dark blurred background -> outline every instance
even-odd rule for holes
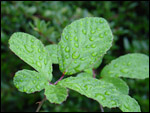
[[[35,36],[39,39],[46,45],[53,43],[58,43],[60,39],[61,33],[65,26],[69,24],[75,20],[85,17],[102,17],[106,19],[109,23],[114,35],[113,45],[110,49],[105,56],[101,65],[96,70],[97,76],[103,67],[112,60],[122,55],[129,53],[133,53],[137,52],[142,53],[149,55],[149,2],[141,1],[143,2],[128,2],[130,1],[122,2],[115,2],[109,1],[103,2],[93,1],[83,2],[79,1],[75,2],[68,1],[59,2],[61,1],[42,2],[24,1],[16,2],[14,1],[10,2],[2,1],[1,4],[1,111],[5,112],[8,111],[35,111],[38,105],[35,103],[41,100],[44,96],[43,91],[32,94],[21,93],[14,87],[13,82],[13,77],[15,73],[19,70],[24,69],[34,69],[28,65],[18,58],[15,54],[11,52],[8,45],[8,41],[12,33],[19,31],[24,32],[31,34]],[[47,101],[42,105],[41,111],[60,112],[70,111],[71,112],[87,112],[91,111],[95,112],[99,112],[100,108],[98,102],[87,98],[74,91],[70,90],[68,99],[60,105],[52,104]],[[148,112],[149,110],[149,79],[141,80],[128,79],[124,79],[130,87],[130,95],[138,101],[141,107],[141,111]],[[54,76],[53,81],[55,81],[61,76],[61,72],[59,70],[59,66],[55,64],[53,67],[53,74]],[[104,108],[105,111],[117,112],[121,111],[117,108],[111,109]]]

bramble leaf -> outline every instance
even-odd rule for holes
[[[119,98],[120,96],[120,101],[121,103],[119,108],[124,112],[141,112],[140,107],[138,103],[135,99],[130,97],[131,96],[125,95],[120,95]]]
[[[47,85],[45,88],[45,94],[47,99],[52,103],[60,104],[67,99],[68,93],[67,94],[67,89],[66,88],[59,85]]]
[[[57,50],[57,44],[50,44],[52,45],[47,45],[45,48],[48,50],[52,63],[57,64],[58,64]]]
[[[109,83],[113,84],[116,88],[117,90],[123,94],[124,94],[128,95],[129,91],[129,88],[127,84],[126,85],[126,81],[125,83],[122,79],[114,77],[105,77],[99,80],[104,81],[109,84]]]
[[[84,77],[82,76],[89,77],[93,77],[92,74],[85,72],[81,72],[83,73],[80,73],[76,76],[79,77]]]
[[[94,64],[98,61],[100,60],[110,47],[111,47],[113,38],[111,30],[106,20],[102,18],[94,17],[87,17],[73,22],[64,29],[61,38],[61,40],[58,45],[58,60],[60,68],[60,69],[63,73],[65,70],[66,74],[65,72],[66,75],[70,75],[81,71],[88,68],[93,68]]]
[[[149,77],[149,57],[146,55],[138,53],[132,53],[130,54],[124,55],[114,60],[109,64],[102,69],[101,76],[119,77],[135,78],[140,79],[144,79]]]
[[[25,70],[21,70],[17,72],[16,73],[13,79],[14,84],[19,91],[28,93],[32,93],[36,91],[40,91],[40,90],[44,89],[45,85],[47,85],[49,82],[43,77],[45,76],[43,76],[39,73],[35,71],[32,71],[24,69]]]
[[[89,77],[83,77],[79,76],[81,77],[69,77],[58,82],[59,85],[63,86],[76,91],[83,95],[88,96],[86,97],[91,98],[97,101],[104,107],[112,108],[115,107],[121,107],[120,109],[123,111],[128,111],[124,108],[125,102],[126,102],[130,99],[127,100],[121,99],[125,96],[128,98],[131,98],[119,92],[113,84],[105,82],[104,80],[100,80]],[[135,108],[139,108],[139,105],[134,101],[132,101],[128,104],[130,105],[134,105],[134,107],[130,106],[129,106],[128,110],[129,110],[132,111],[137,111],[140,109],[132,109]]]
[[[49,59],[49,54],[46,50],[44,46],[41,41],[37,39],[33,36],[25,33],[19,32],[15,33],[11,36],[11,37],[9,41],[10,47],[11,50],[24,61],[30,65],[36,70],[39,72],[40,72],[41,75],[46,76],[46,79],[50,81],[51,81],[52,77],[52,65],[50,57]]]
[[[101,65],[103,58],[103,57],[100,59],[98,59],[100,60],[95,63],[93,68],[95,69],[99,67]]]

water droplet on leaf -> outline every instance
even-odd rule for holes
[[[69,47],[66,47],[65,50],[67,52],[69,52]]]
[[[72,55],[72,58],[75,59],[79,58],[80,54],[78,52],[74,52]]]

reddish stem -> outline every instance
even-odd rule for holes
[[[93,68],[93,78],[96,78],[95,70]]]
[[[65,71],[64,71],[61,77],[59,77],[61,78],[57,80],[54,84],[55,85],[61,80],[62,80],[65,74]]]

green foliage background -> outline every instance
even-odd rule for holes
[[[57,44],[59,42],[62,31],[65,26],[78,19],[91,16],[98,17],[102,17],[106,19],[109,23],[113,32],[114,36],[113,46],[111,48],[104,57],[104,59],[100,67],[96,68],[96,73],[99,74],[102,68],[113,59],[117,58],[118,56],[123,55],[127,53],[132,53],[136,52],[143,53],[149,55],[149,2],[108,2],[110,1],[102,2],[95,1],[91,2],[90,1],[86,2],[61,2],[57,1],[49,2],[32,2],[28,1],[24,2],[10,2],[3,1],[1,4],[1,111],[35,111],[37,107],[36,102],[40,101],[44,96],[43,91],[28,95],[26,93],[22,93],[17,90],[13,84],[13,77],[15,72],[22,69],[33,69],[21,60],[14,54],[10,50],[8,47],[8,41],[12,33],[19,31],[24,32],[31,34],[35,36],[39,39],[46,45],[47,45],[53,42]],[[100,108],[98,102],[80,95],[79,93],[70,90],[69,92],[70,94],[67,100],[62,105],[51,104],[47,101],[43,104],[41,111],[51,111],[49,112],[59,111],[63,112],[68,111],[73,112],[82,111],[100,111]],[[149,111],[149,79],[142,80],[124,79],[130,87],[130,95],[136,99],[139,103],[142,111]],[[54,77],[53,82],[55,82],[62,74],[59,70],[59,66],[55,64],[53,66],[53,73]],[[105,111],[119,111],[119,109],[110,109],[104,108]]]

